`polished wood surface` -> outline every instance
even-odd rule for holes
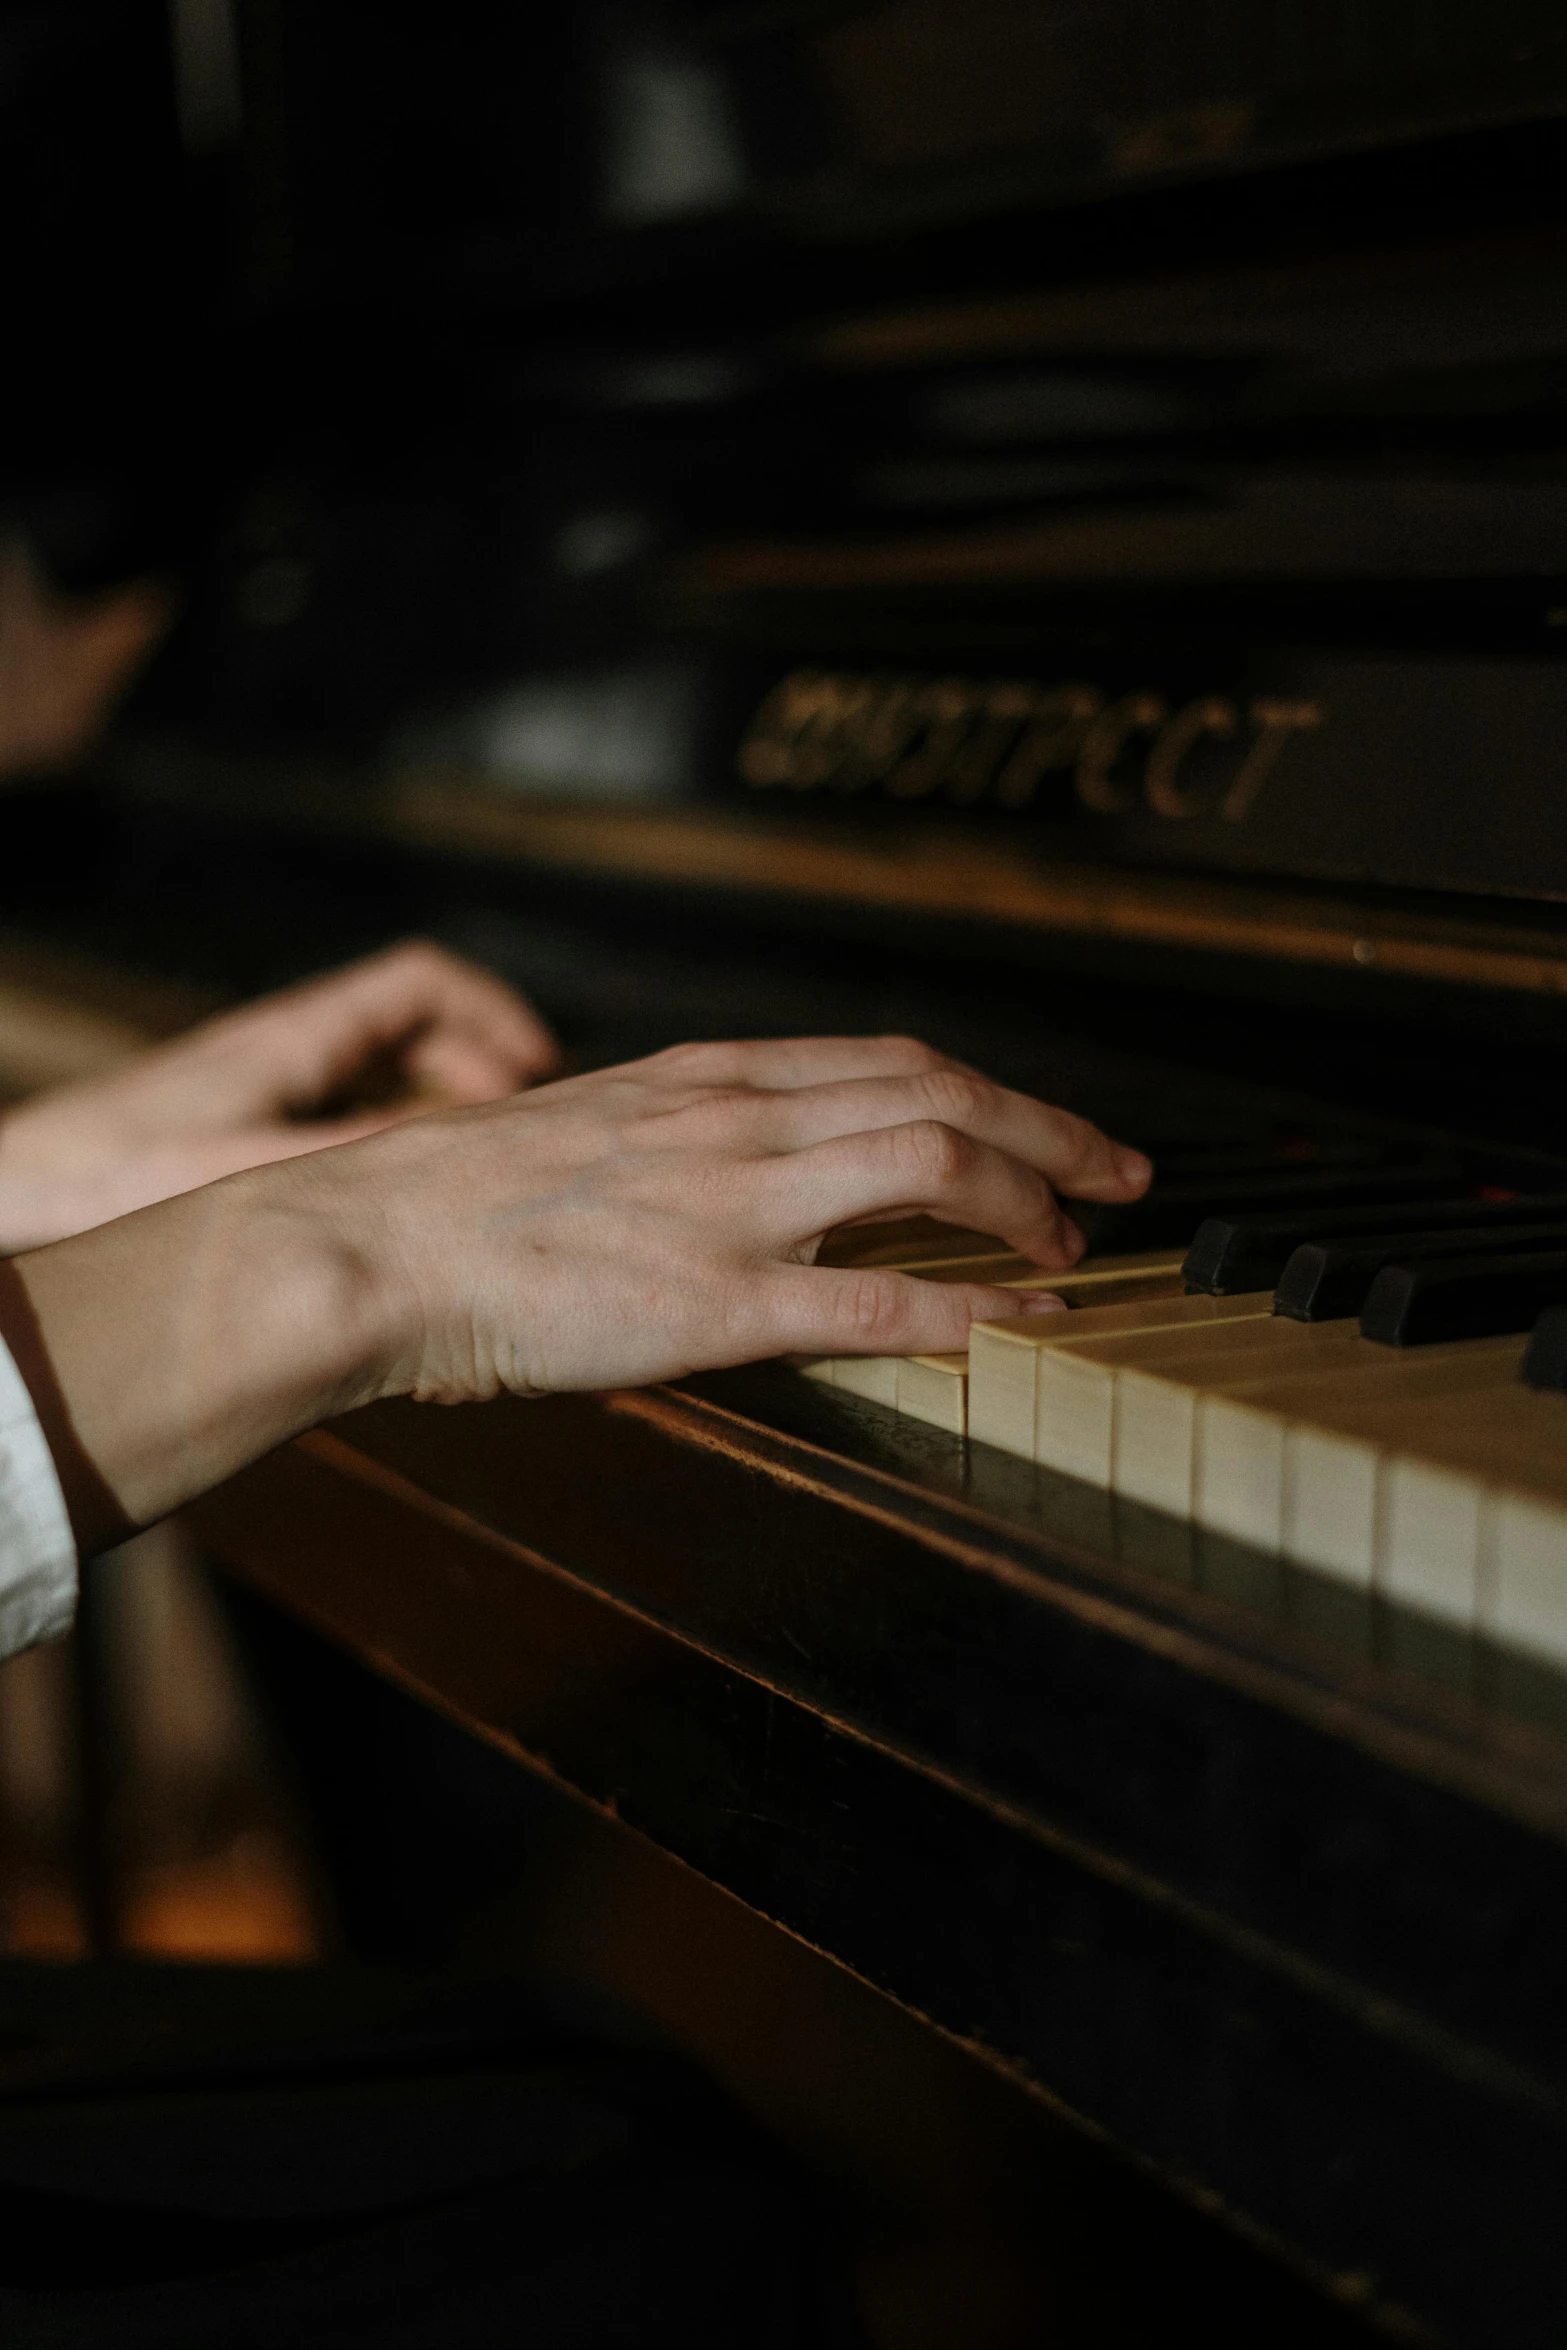
[[[707,809],[624,811],[549,805],[443,779],[408,780],[391,790],[385,820],[394,836],[415,844],[512,858],[543,867],[878,905],[1029,926],[1082,938],[1177,947],[1214,955],[1250,955],[1352,972],[1374,966],[1389,977],[1551,996],[1567,993],[1567,942],[1532,918],[1516,929],[1504,921],[1431,917],[1346,896],[1045,863],[1007,843],[995,845],[935,826],[902,837],[866,839]]]
[[[1375,2265],[1375,2298],[1458,2317],[1472,2339],[1520,2339],[1555,2294],[1554,2259],[1531,2216],[1567,2177],[1559,1997],[1567,1897],[1567,1746],[1320,1647],[1294,1627],[1108,1560],[1063,1482],[771,1368],[631,1394],[440,1411],[385,1405],[285,1449],[200,1506],[201,1537],[225,1564],[487,1739],[553,1777],[1044,2094],[1343,2280]]]
[[[1091,945],[1175,950],[1219,963],[1239,957],[1377,981],[1555,1000],[1567,993],[1567,933],[1541,904],[1452,907],[1375,893],[1098,866],[929,817],[871,827],[815,821],[803,807],[780,819],[763,807],[704,804],[622,807],[506,791],[462,771],[406,769],[369,784],[324,763],[276,764],[237,762],[224,781],[223,814],[306,838],[480,861],[498,871],[677,888],[684,894],[931,915]],[[167,749],[126,754],[116,768],[148,815],[213,816],[210,774]]]

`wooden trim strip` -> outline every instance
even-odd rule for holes
[[[389,829],[408,844],[556,869],[698,887],[746,890],[982,920],[1090,939],[1389,974],[1414,981],[1541,995],[1567,994],[1567,939],[1497,921],[1432,919],[1271,885],[1110,872],[1041,861],[1024,848],[1002,847],[943,826],[907,827],[876,841],[714,808],[618,810],[516,798],[447,777],[413,775],[393,785],[386,805]]]

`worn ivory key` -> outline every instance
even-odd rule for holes
[[[1195,1416],[1191,1515],[1198,1524],[1272,1553],[1284,1550],[1285,1472],[1291,1417],[1311,1421],[1315,1409],[1331,1420],[1341,1395],[1361,1415],[1400,1398],[1437,1397],[1485,1380],[1488,1365],[1501,1360],[1516,1367],[1516,1348],[1507,1340],[1505,1357],[1497,1356],[1497,1341],[1463,1342],[1426,1349],[1412,1359],[1358,1337],[1354,1321],[1310,1326],[1341,1331],[1339,1344],[1322,1344],[1313,1356],[1232,1379],[1200,1399]],[[1274,1398],[1282,1392],[1286,1405],[1294,1398],[1293,1412],[1275,1407]]]
[[[1050,1290],[1071,1307],[1091,1307],[1099,1299],[1181,1298],[1180,1259],[1167,1250],[1097,1260],[1087,1259],[1064,1275],[1050,1275],[1020,1256],[919,1263],[878,1269],[914,1271],[920,1278],[953,1281],[983,1280],[1010,1287]],[[968,1431],[967,1357],[955,1356],[844,1356],[801,1361],[797,1365],[809,1378],[959,1434]],[[1035,1316],[1026,1318],[1033,1329],[1046,1326]],[[900,1374],[900,1363],[918,1366]]]
[[[1482,1509],[1479,1486],[1432,1462],[1403,1462],[1392,1448],[1413,1430],[1423,1452],[1446,1404],[1462,1417],[1484,1412],[1518,1360],[1519,1341],[1456,1345],[1399,1368],[1343,1324],[1295,1325],[1318,1336],[1314,1349],[1295,1350],[1275,1339],[1271,1352],[1290,1361],[1300,1412],[1332,1414],[1334,1395],[1358,1388],[1362,1401],[1348,1415],[1379,1436],[1368,1519],[1371,1541],[1345,1577],[1366,1586],[1374,1580],[1391,1597],[1458,1624],[1474,1621]],[[1248,1357],[1237,1348],[1218,1381],[1207,1366],[1198,1389],[1190,1362],[1122,1373],[1117,1400],[1116,1487],[1159,1503],[1152,1475],[1155,1437],[1163,1436],[1171,1486],[1162,1506],[1175,1506],[1181,1431],[1191,1426],[1190,1511],[1196,1523],[1269,1551],[1284,1548],[1286,1418],[1254,1408],[1263,1349]],[[1164,1392],[1164,1426],[1154,1411],[1141,1475],[1126,1456],[1138,1441],[1137,1408]],[[1196,1401],[1189,1422],[1180,1421],[1177,1391],[1184,1379]]]
[[[1515,1377],[1521,1341],[1488,1340],[1435,1347],[1412,1358],[1362,1341],[1346,1366],[1327,1353],[1281,1377],[1277,1372],[1204,1398],[1197,1413],[1193,1516],[1201,1525],[1366,1588],[1373,1559],[1377,1466],[1382,1448],[1372,1434],[1386,1412]]]
[[[1539,1653],[1559,1653],[1567,1643],[1567,1414],[1561,1397],[1537,1394],[1519,1382],[1444,1399],[1409,1414],[1402,1429],[1389,1438],[1380,1477],[1374,1580],[1386,1595],[1467,1629],[1480,1629],[1509,1644],[1525,1639]]]
[[[969,1376],[970,1360],[967,1353],[896,1358],[893,1391],[894,1408],[901,1414],[961,1435],[970,1433]],[[1095,1300],[1133,1307],[1182,1295],[1174,1276],[1139,1272],[1125,1276],[1092,1275],[1086,1281],[1040,1279],[1007,1284],[1021,1288],[1047,1287],[1070,1307],[1101,1312]],[[843,1389],[847,1384],[841,1374],[834,1383]],[[1037,1329],[1039,1316],[1025,1317]],[[1055,1318],[1047,1317],[1047,1325],[1053,1328]]]
[[[968,1357],[965,1353],[896,1358],[894,1401],[899,1414],[962,1436],[967,1434]]]
[[[1550,1496],[1506,1485],[1492,1493],[1489,1506],[1490,1577],[1482,1580],[1479,1611],[1481,1627],[1500,1646],[1527,1653],[1559,1668],[1567,1668],[1567,1495]],[[1552,1398],[1560,1410],[1567,1397]]]
[[[1189,1468],[1183,1486],[1178,1459],[1170,1486],[1159,1449],[1173,1434],[1181,1459],[1189,1462],[1189,1426],[1192,1384],[1204,1375],[1215,1380],[1237,1349],[1283,1350],[1288,1343],[1271,1314],[1271,1293],[1212,1301],[1232,1309],[1209,1328],[1142,1330],[1118,1339],[1107,1337],[1040,1364],[1036,1416],[1036,1458],[1040,1464],[1107,1488],[1115,1486],[1122,1374],[1130,1371],[1181,1364],[1181,1387],[1142,1393],[1144,1407],[1130,1457],[1145,1464],[1144,1474],[1133,1473],[1126,1497],[1165,1507],[1173,1490],[1173,1507],[1184,1515],[1189,1494]]]
[[[1454,1342],[1396,1370],[1359,1373],[1338,1392],[1313,1396],[1303,1382],[1284,1400],[1285,1426],[1280,1548],[1287,1558],[1468,1632],[1482,1627],[1515,1641],[1523,1624],[1541,1649],[1554,1622],[1567,1645],[1567,1414],[1533,1409],[1565,1398],[1533,1398],[1517,1377],[1523,1338]],[[1555,1571],[1545,1571],[1554,1541]]]
[[[1319,1363],[1326,1368],[1351,1371],[1364,1344],[1353,1321],[1304,1325],[1275,1319],[1242,1321],[1208,1333],[1195,1333],[1189,1348],[1146,1354],[1115,1367],[1111,1480],[1117,1493],[1177,1516],[1195,1518],[1201,1420],[1205,1406],[1215,1398],[1278,1371]]]
[[[969,1435],[1030,1460],[1045,1459],[1045,1465],[1058,1465],[1041,1451],[1047,1365],[1065,1357],[1152,1332],[1179,1332],[1244,1316],[1258,1316],[1271,1310],[1271,1293],[1249,1298],[1176,1295],[1080,1309],[1067,1318],[1014,1318],[975,1325],[970,1336]],[[1106,1474],[1090,1481],[1109,1483]]]

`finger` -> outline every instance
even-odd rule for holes
[[[761,1113],[761,1128],[781,1148],[798,1149],[833,1136],[933,1119],[1019,1158],[1045,1176],[1057,1192],[1087,1200],[1124,1200],[1141,1195],[1153,1171],[1143,1155],[1119,1146],[1083,1118],[997,1085],[972,1070],[952,1064],[911,1076],[857,1078],[800,1088],[776,1095]]]
[[[496,1054],[480,1039],[445,1027],[415,1038],[400,1055],[401,1067],[410,1082],[451,1103],[477,1104],[508,1097],[520,1088],[516,1059]],[[544,1076],[549,1072],[543,1065],[529,1075]]]
[[[925,1215],[998,1237],[1048,1270],[1064,1270],[1083,1253],[1082,1235],[1061,1212],[1046,1180],[1033,1168],[1011,1154],[931,1119],[830,1140],[761,1163],[764,1184],[771,1185],[778,1244],[795,1248],[814,1243],[829,1228],[857,1218]]]
[[[1042,1292],[1020,1293],[977,1284],[936,1285],[902,1273],[802,1269],[783,1271],[765,1287],[758,1302],[769,1323],[765,1339],[777,1352],[892,1355],[965,1352],[973,1321],[1014,1317],[1021,1312],[1044,1315],[1065,1310],[1061,1300]]]
[[[275,996],[214,1026],[214,1035],[249,1049],[264,1069],[279,1104],[298,1109],[344,1088],[366,1064],[393,1048],[419,1045],[428,1052],[434,1039],[449,1039],[455,1052],[478,1056],[489,1092],[507,1091],[556,1065],[559,1049],[539,1015],[501,981],[425,942],[411,942]]]
[[[862,1037],[827,1037],[701,1042],[678,1045],[640,1065],[643,1072],[656,1072],[660,1078],[694,1086],[750,1087],[764,1090],[785,1089],[856,1078],[911,1076],[930,1070],[962,1067],[919,1040],[898,1034]]]
[[[558,1065],[559,1048],[547,1026],[531,1006],[496,977],[427,942],[413,940],[314,984],[322,1040],[336,1030],[338,1053],[356,1059],[404,1042],[428,1062],[444,1055],[455,1075],[466,1062],[470,1081],[502,1090]],[[328,1074],[341,1083],[353,1071],[340,1065]]]

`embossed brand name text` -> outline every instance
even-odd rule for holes
[[[1044,686],[1009,680],[982,682],[798,670],[781,679],[760,704],[737,752],[740,776],[754,789],[877,791],[908,801],[939,796],[950,803],[1023,809],[1035,804],[1048,777],[1067,781],[1083,807],[1098,815],[1121,815],[1141,805],[1163,819],[1183,820],[1214,814],[1231,823],[1245,821],[1291,737],[1320,727],[1325,713],[1316,701],[1260,697],[1244,703],[1213,693],[1173,707],[1158,693],[1141,691],[1112,696],[1084,682]]]

